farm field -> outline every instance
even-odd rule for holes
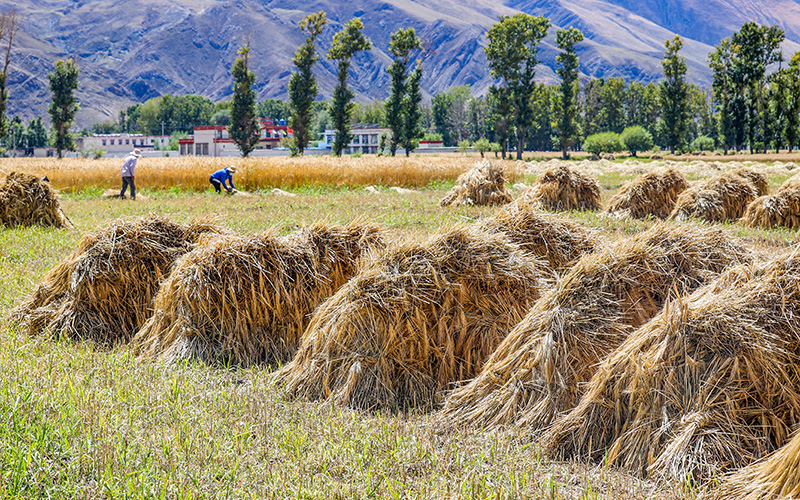
[[[458,177],[480,158],[459,156],[454,158],[395,158],[233,160],[241,169],[233,181],[252,196],[217,196],[207,181],[209,173],[230,163],[217,159],[141,159],[137,171],[137,192],[146,196],[136,201],[103,199],[101,193],[118,185],[119,160],[0,160],[0,173],[17,170],[48,176],[61,195],[62,207],[75,229],[0,228],[0,498],[442,498],[507,499],[520,498],[695,498],[699,490],[694,484],[667,486],[620,471],[577,461],[553,461],[543,454],[535,439],[515,431],[438,431],[431,413],[362,412],[321,403],[284,400],[268,367],[222,367],[193,362],[170,365],[138,358],[127,346],[106,348],[90,343],[28,336],[13,329],[6,319],[13,307],[30,295],[48,270],[70,254],[84,234],[119,218],[159,214],[181,223],[208,216],[235,233],[252,234],[271,229],[283,234],[314,223],[373,222],[385,227],[390,241],[422,241],[444,227],[480,222],[498,212],[498,207],[439,207],[439,202]],[[760,256],[771,256],[796,243],[797,231],[785,229],[753,229],[733,222],[718,225]],[[615,219],[593,212],[569,212],[564,217],[592,229],[609,244],[642,232],[656,224],[653,220]],[[599,179],[604,204],[621,185],[647,170],[649,164],[596,163],[581,166]],[[541,164],[509,162],[510,183],[532,184],[543,169]],[[776,163],[763,167],[772,192],[794,173],[794,167]],[[683,168],[688,180],[704,179],[724,166],[686,162]],[[284,189],[296,196],[274,195],[272,188]],[[414,190],[402,193],[389,189],[394,186]]]

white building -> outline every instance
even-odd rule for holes
[[[179,140],[179,153],[182,157],[186,155],[205,156],[236,156],[240,155],[239,149],[229,135],[228,128],[224,126],[194,126],[193,135],[189,138]],[[262,118],[259,134],[259,140],[255,146],[254,152],[272,150],[280,146],[282,140],[293,136],[293,130],[282,121],[276,126],[272,120]]]
[[[381,128],[376,124],[362,125],[354,125],[351,130],[353,138],[349,145],[344,150],[344,154],[350,154],[357,151],[366,154],[377,154],[381,136],[385,133],[388,138],[391,134],[390,128]],[[318,149],[331,149],[335,137],[336,131],[331,129],[324,130],[323,140],[319,142]]]
[[[76,139],[76,150],[81,151],[87,149],[104,149],[109,156],[115,156],[124,155],[137,148],[143,152],[158,149],[162,150],[166,148],[170,139],[169,135],[148,136],[140,134],[134,134],[121,133],[117,134],[96,134],[86,137],[80,137]]]

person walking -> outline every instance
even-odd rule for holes
[[[224,188],[230,194],[236,191],[235,187],[232,180],[232,175],[237,171],[235,166],[230,166],[219,170],[215,172],[210,176],[209,181],[214,187],[217,193],[221,194],[221,188]],[[229,183],[230,187],[226,186],[226,182]]]
[[[122,180],[122,189],[120,195],[120,199],[124,199],[126,190],[130,186],[131,199],[134,200],[136,195],[135,190],[135,183],[134,185],[136,163],[141,154],[139,149],[135,149],[125,157],[121,172]]]

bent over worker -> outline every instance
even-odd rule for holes
[[[215,172],[210,176],[209,181],[214,187],[217,193],[221,193],[221,188],[225,188],[228,193],[233,193],[236,189],[232,181],[232,174],[236,173],[236,168],[232,164],[231,166],[221,169]],[[230,186],[229,188],[226,184],[226,181]]]

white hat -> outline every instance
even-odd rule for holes
[[[134,149],[131,154],[137,157],[140,157],[141,155],[141,153],[139,149]]]
[[[230,173],[236,173],[237,171],[235,165],[231,165],[227,168]]]

